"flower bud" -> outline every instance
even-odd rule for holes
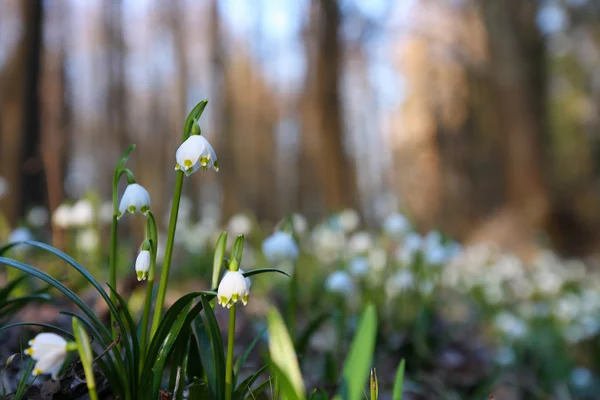
[[[142,250],[138,255],[136,260],[135,267],[136,272],[138,281],[146,280],[150,266],[151,255],[149,250]]]

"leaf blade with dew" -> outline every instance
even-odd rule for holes
[[[395,377],[393,389],[392,400],[402,400],[403,394],[404,373],[405,369],[405,361],[403,358],[400,363]]]
[[[348,355],[344,364],[342,375],[342,385],[338,393],[343,398],[349,400],[359,400],[364,392],[365,384],[368,378],[375,346],[376,333],[377,329],[377,317],[374,305],[368,304],[359,322],[356,333],[352,341]]]
[[[281,387],[284,395],[291,399],[297,399],[301,400],[305,398],[305,387],[292,341],[283,321],[280,315],[276,309],[271,308],[267,314],[267,318],[269,337],[269,353],[271,360],[272,367],[278,375],[281,381]]]

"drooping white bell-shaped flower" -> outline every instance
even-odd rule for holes
[[[249,287],[248,282],[241,272],[228,270],[223,277],[218,287],[217,302],[224,307],[229,308],[238,301],[242,301],[245,306],[247,304],[249,296]]]
[[[150,209],[150,196],[146,189],[137,183],[134,183],[127,186],[121,200],[119,207],[119,213],[117,218],[120,218],[127,213],[132,214],[136,212],[140,212],[144,215],[146,215]]]
[[[52,378],[56,379],[61,369],[66,357],[68,349],[68,345],[67,341],[57,334],[51,333],[40,333],[33,339],[28,342],[31,347],[25,350],[25,354],[30,355],[36,362],[32,374],[35,376],[42,374],[51,374]]]
[[[285,261],[294,261],[298,258],[299,254],[298,246],[292,236],[285,232],[278,231],[263,241],[262,250],[264,255],[271,264],[275,265]]]
[[[147,250],[141,250],[136,259],[135,268],[137,276],[138,281],[141,281],[147,279],[147,277],[150,265],[150,252]]]
[[[201,135],[192,135],[180,145],[176,152],[176,163],[175,170],[182,170],[187,177],[202,167],[206,170],[212,167],[215,171],[219,170],[216,153],[213,148],[205,137]]]
[[[78,227],[82,227],[87,226],[92,224],[94,220],[94,210],[92,205],[89,201],[85,199],[81,199],[74,204],[71,208],[71,222],[74,226]]]
[[[407,233],[411,229],[411,225],[408,219],[401,213],[396,212],[391,214],[386,217],[383,223],[383,229],[386,234],[390,237],[395,238],[400,238]]]
[[[72,208],[69,204],[63,203],[57,207],[54,211],[52,215],[52,223],[58,227],[64,229],[69,228],[72,224]]]
[[[335,271],[326,279],[325,285],[327,290],[333,293],[349,296],[353,294],[355,290],[354,282],[351,276],[347,272],[343,271]]]

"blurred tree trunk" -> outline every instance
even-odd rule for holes
[[[234,93],[230,83],[231,79],[225,65],[226,54],[225,49],[224,36],[221,31],[221,18],[218,8],[218,0],[212,0],[210,8],[211,19],[209,39],[211,43],[211,73],[212,77],[211,98],[211,112],[213,116],[215,130],[218,132],[218,138],[215,143],[220,169],[219,173],[222,184],[222,218],[226,219],[239,210],[239,201],[237,197],[236,178],[236,165],[234,148],[236,144],[234,139],[233,100]]]
[[[500,235],[497,240],[511,248],[521,248],[531,243],[535,235],[544,225],[548,216],[551,202],[544,170],[545,162],[544,150],[546,130],[546,77],[544,41],[536,26],[537,3],[514,0],[499,1],[491,0],[481,0],[480,4],[483,18],[488,34],[490,107],[495,111],[488,123],[501,138],[505,181],[506,203],[502,210],[486,222],[474,235],[484,239],[488,235]]]
[[[348,155],[344,149],[344,141],[343,112],[340,95],[340,83],[342,71],[342,46],[340,38],[341,14],[339,0],[319,0],[320,8],[320,14],[318,30],[318,54],[316,62],[316,84],[317,90],[315,102],[315,106],[319,113],[318,120],[321,145],[320,166],[320,174],[324,191],[326,204],[329,210],[338,210],[344,207],[356,207],[357,184],[353,166]]]
[[[5,68],[0,73],[0,172],[8,181],[10,194],[0,200],[0,209],[5,212],[10,223],[14,225],[19,217],[23,215],[26,209],[32,205],[43,203],[43,170],[39,150],[39,122],[38,87],[42,41],[43,6],[40,0],[32,0],[19,3],[21,8],[20,12],[23,23],[23,34],[13,53],[8,56]]]
[[[66,49],[65,38],[69,28],[64,21],[68,20],[66,7],[62,3],[55,5],[49,9],[46,21],[52,31],[52,40],[46,40],[44,48],[41,79],[41,150],[43,159],[48,197],[48,209],[53,212],[64,200],[64,183],[69,151],[69,134],[68,127],[70,112],[66,94],[66,84],[65,67]],[[59,248],[64,248],[64,233],[53,229],[53,245]]]

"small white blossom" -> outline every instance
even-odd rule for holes
[[[33,339],[29,341],[29,348],[25,350],[26,354],[31,356],[36,362],[32,375],[36,376],[42,374],[50,374],[54,380],[60,371],[67,355],[67,342],[59,335],[52,333],[40,333]]]
[[[242,213],[234,214],[229,220],[228,225],[228,230],[232,236],[236,237],[241,234],[245,235],[249,235],[252,231],[253,225],[252,219],[247,215]]]
[[[76,245],[79,250],[85,252],[90,253],[94,251],[99,247],[100,239],[97,231],[91,228],[87,228],[77,235],[76,240]]]
[[[242,301],[245,306],[247,304],[249,296],[249,282],[240,271],[230,271],[228,270],[223,277],[218,287],[217,302],[224,307],[229,308],[238,301]]]
[[[403,291],[414,287],[414,281],[415,281],[413,273],[407,269],[402,269],[390,277],[387,281],[385,285],[385,291],[386,295],[389,299],[393,298],[399,294]]]
[[[293,226],[295,234],[299,236],[302,236],[307,233],[308,229],[308,222],[304,216],[298,213],[294,213],[292,216]]]
[[[34,240],[33,235],[29,229],[24,227],[20,227],[12,231],[8,239],[8,243],[12,243],[21,242],[29,240]]]
[[[401,237],[408,232],[411,227],[411,225],[407,218],[403,214],[397,213],[392,213],[386,217],[383,223],[383,229],[385,233],[389,236],[393,238],[397,238]]]
[[[294,261],[298,258],[299,254],[298,246],[292,236],[284,232],[280,231],[275,233],[263,241],[262,250],[264,255],[271,264],[275,265],[285,261]]]
[[[27,221],[31,226],[36,228],[40,228],[46,225],[49,219],[49,215],[48,211],[45,207],[41,206],[38,206],[31,208],[27,215]]]
[[[72,224],[72,215],[71,206],[65,203],[63,203],[56,208],[53,213],[52,218],[52,223],[58,227],[64,229],[69,228]]]
[[[112,202],[108,201],[102,203],[99,209],[98,214],[98,218],[100,223],[105,224],[110,224],[112,221],[114,212],[113,211],[113,206]]]
[[[150,256],[150,252],[147,250],[142,250],[138,255],[136,260],[135,267],[136,272],[138,281],[141,281],[147,279],[148,272],[149,270],[151,257]]]
[[[176,170],[181,170],[188,176],[195,172],[202,167],[205,169],[212,168],[216,171],[219,170],[215,151],[203,135],[191,135],[187,140],[180,145],[176,152]]]
[[[82,199],[74,204],[71,209],[71,222],[74,226],[79,227],[83,227],[92,224],[94,217],[94,212],[93,208],[91,204],[88,200]]]
[[[348,266],[348,271],[354,276],[358,276],[358,277],[367,275],[369,271],[369,261],[367,258],[359,256],[354,258],[349,261]]]
[[[590,387],[593,383],[593,376],[592,372],[588,369],[584,367],[577,367],[571,372],[570,379],[571,383],[576,387],[580,389]]]
[[[357,211],[353,209],[345,209],[338,214],[338,221],[341,227],[344,232],[349,233],[353,231],[359,227],[360,223],[360,217]]]
[[[120,218],[127,213],[132,214],[136,212],[140,212],[144,215],[146,215],[150,209],[150,198],[149,194],[145,188],[138,184],[134,183],[127,186],[127,187],[121,199],[118,218]]]
[[[348,251],[351,255],[355,255],[366,254],[370,249],[373,245],[374,241],[372,235],[368,232],[364,231],[360,231],[353,234],[349,239],[347,245]]]
[[[327,279],[325,285],[327,290],[333,293],[341,294],[346,295],[351,295],[355,290],[353,281],[351,276],[347,272],[343,271],[334,271]]]

